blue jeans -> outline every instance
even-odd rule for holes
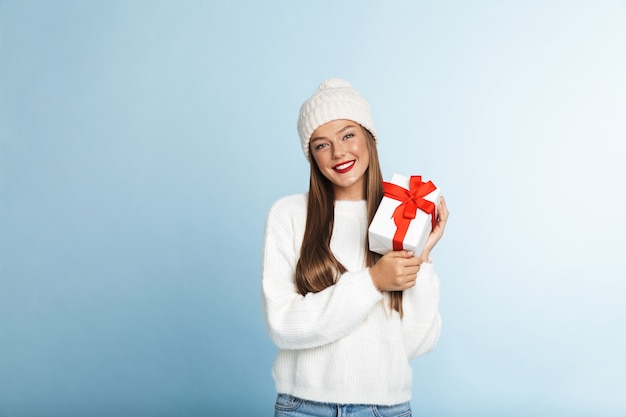
[[[275,417],[408,417],[412,416],[409,402],[390,406],[370,405],[331,404],[325,403],[321,403],[305,400],[286,394],[278,394],[275,406]]]

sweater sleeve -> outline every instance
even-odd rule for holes
[[[432,263],[423,263],[418,275],[415,286],[403,292],[403,308],[404,314],[402,322],[403,335],[407,352],[407,356],[411,359],[427,353],[434,349],[440,337],[442,322],[439,310],[440,288],[439,279],[434,270]]]
[[[275,204],[270,211],[267,218],[264,242],[262,273],[262,293],[265,318],[271,339],[280,349],[304,349],[318,347],[337,340],[348,334],[364,320],[374,305],[383,298],[382,294],[376,289],[369,275],[369,269],[344,273],[335,284],[317,293],[308,293],[305,297],[298,293],[294,280],[296,263],[298,262],[301,233],[295,233],[303,227],[283,205]]]

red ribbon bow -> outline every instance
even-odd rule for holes
[[[417,209],[431,215],[432,228],[434,229],[436,220],[436,207],[434,203],[423,198],[425,196],[435,190],[436,186],[430,181],[424,183],[421,176],[411,176],[408,190],[395,184],[388,182],[383,182],[383,186],[384,196],[402,202],[395,210],[392,216],[397,229],[392,241],[394,251],[403,250],[403,242],[412,218],[413,220],[416,216]]]

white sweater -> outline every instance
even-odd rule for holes
[[[409,401],[411,397],[412,370],[408,360],[431,351],[439,339],[441,324],[439,312],[439,281],[430,262],[422,264],[415,287],[404,291],[403,300],[404,318],[390,308],[388,294],[377,291],[365,266],[365,240],[368,227],[366,201],[336,201],[334,228],[330,247],[336,257],[348,270],[335,284],[320,292],[302,296],[297,291],[294,280],[294,273],[299,256],[306,220],[307,194],[299,194],[282,198],[275,203],[268,214],[265,233],[262,275],[262,290],[265,319],[271,339],[279,348],[273,371],[277,392],[289,394],[312,401],[347,404],[367,404],[390,405]]]

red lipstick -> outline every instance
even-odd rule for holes
[[[355,165],[355,160],[350,160],[352,161],[348,161],[342,162],[333,166],[332,169],[339,173],[345,173],[351,170]]]

